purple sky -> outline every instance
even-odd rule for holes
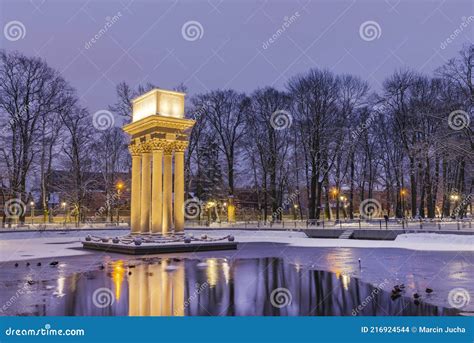
[[[163,88],[172,88],[182,82],[187,86],[190,95],[211,89],[228,87],[248,92],[268,84],[283,89],[288,78],[312,67],[329,68],[338,73],[352,73],[367,79],[374,90],[378,90],[383,79],[396,68],[408,66],[419,71],[429,73],[455,55],[464,43],[473,41],[474,23],[472,1],[310,1],[306,0],[266,1],[233,0],[219,1],[149,1],[138,0],[104,1],[0,0],[1,47],[8,50],[18,50],[28,55],[39,55],[55,68],[77,89],[83,103],[92,113],[105,108],[115,101],[115,84],[123,80],[134,86],[140,83],[151,82]],[[380,36],[373,40],[362,40],[359,30],[361,23],[374,20],[381,29]],[[5,26],[13,20],[23,23],[26,33],[24,38],[12,41],[5,38]],[[203,29],[201,37],[193,41],[184,39],[181,28],[187,21],[198,21]],[[87,50],[85,46],[106,24],[116,14],[119,19]],[[294,16],[292,21],[282,34],[264,50],[263,45],[283,26],[285,19]],[[441,44],[460,27],[464,19],[468,27],[442,50]]]

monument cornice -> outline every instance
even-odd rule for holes
[[[159,115],[152,115],[134,122],[128,124],[123,127],[123,130],[127,133],[133,136],[148,130],[158,130],[161,128],[169,129],[167,128],[175,129],[180,131],[184,131],[193,127],[196,120],[161,116]]]

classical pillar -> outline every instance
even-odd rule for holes
[[[132,234],[138,234],[141,232],[140,227],[140,208],[141,186],[141,159],[140,150],[137,145],[131,145],[129,149],[132,156],[132,164],[131,187],[131,216],[130,221]]]
[[[175,152],[174,179],[174,233],[184,233],[184,153],[185,145],[181,146],[177,146]]]
[[[151,158],[151,154],[148,150],[142,153],[142,178],[141,201],[141,217],[140,224],[142,233],[150,233],[150,222],[151,188],[151,164],[150,166]]]
[[[163,224],[162,233],[167,234],[170,230],[172,226],[172,145],[167,145],[164,149],[164,163],[163,186]]]
[[[153,156],[152,187],[152,211],[151,216],[152,220],[151,231],[152,234],[162,234],[163,206],[163,185],[162,181],[163,175],[162,176],[163,151],[161,146],[155,144],[153,152]]]

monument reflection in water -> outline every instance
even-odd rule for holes
[[[387,284],[379,289],[343,274],[303,269],[297,265],[285,263],[282,259],[270,258],[229,260],[212,258],[201,261],[176,259],[149,261],[141,264],[125,266],[122,261],[113,262],[104,270],[73,275],[61,281],[62,295],[36,307],[35,315],[116,316],[306,316],[316,315],[323,316],[355,315],[354,311],[359,305],[364,304],[363,308],[357,311],[357,315],[456,315],[457,311],[425,304],[415,305],[409,298],[400,298],[393,301],[388,293],[393,285]],[[284,288],[290,291],[276,299],[275,290]]]

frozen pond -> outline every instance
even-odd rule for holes
[[[446,298],[450,290],[457,287],[464,287],[472,295],[473,253],[437,252],[417,252],[401,249],[313,248],[291,247],[283,244],[263,243],[246,243],[236,251],[228,251],[156,256],[146,258],[126,257],[114,254],[95,253],[87,256],[26,261],[3,264],[0,280],[0,315],[132,316],[194,316],[223,315],[228,316],[261,315],[269,316],[352,315],[452,315],[473,310],[470,304],[459,310],[451,308]],[[405,287],[399,298],[391,299],[393,285],[403,283]],[[435,290],[430,295],[425,292],[426,286]],[[413,293],[420,294],[419,301],[414,302]],[[57,265],[48,265],[52,261],[60,261]]]

